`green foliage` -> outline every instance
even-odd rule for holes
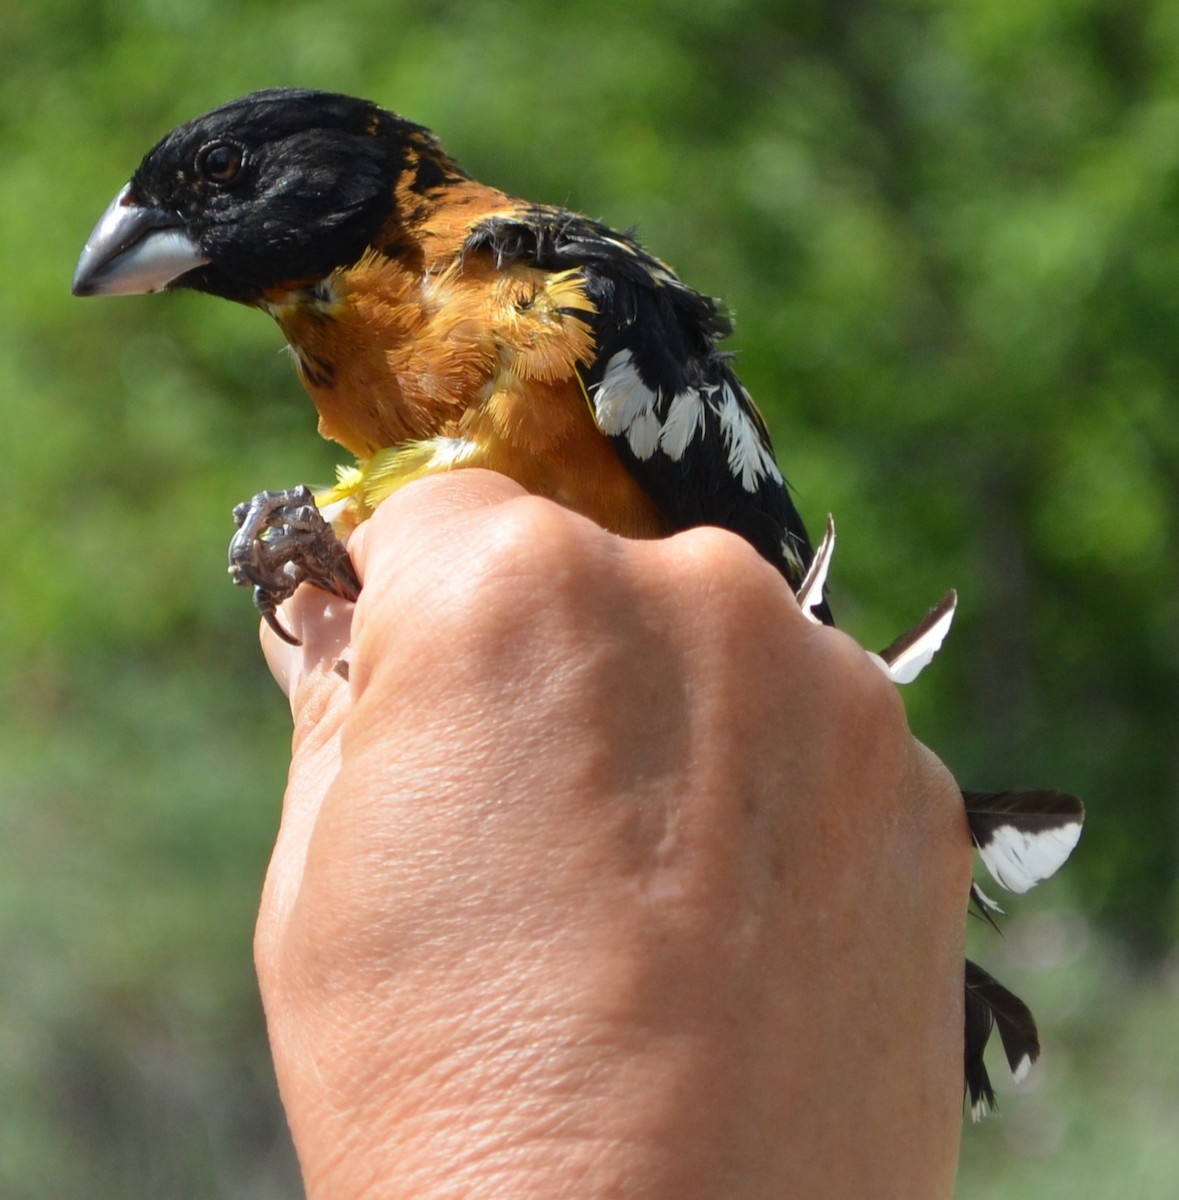
[[[81,304],[67,294],[74,261],[89,227],[152,141],[175,122],[256,86],[298,83],[369,95],[433,127],[472,172],[509,190],[638,228],[650,248],[735,308],[743,377],[763,406],[811,527],[830,509],[840,521],[834,600],[843,624],[869,644],[883,644],[950,585],[961,589],[962,611],[948,650],[909,696],[913,725],[970,785],[1053,784],[1081,792],[1091,811],[1078,859],[1044,899],[1085,947],[1059,968],[1029,951],[1028,998],[1048,998],[1048,1080],[1036,1095],[1007,1101],[1008,1121],[967,1137],[965,1195],[1112,1194],[1124,1145],[1143,1151],[1134,1195],[1170,1195],[1178,1082],[1153,1056],[1175,1038],[1164,983],[1135,992],[1131,967],[1154,960],[1177,932],[1176,699],[1179,695],[1179,425],[1174,410],[1179,361],[1179,9],[1160,0],[856,0],[852,3],[686,0],[631,5],[365,0],[9,0],[0,34],[0,392],[7,447],[0,572],[0,963],[0,1193],[13,1197],[289,1195],[296,1185],[272,1088],[249,959],[252,913],[282,792],[286,709],[259,663],[248,604],[222,577],[231,505],[261,487],[329,479],[333,461],[264,317],[192,296]]]

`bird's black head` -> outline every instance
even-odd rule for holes
[[[461,177],[427,131],[371,103],[346,96],[299,89],[269,89],[235,100],[172,130],[147,155],[92,234],[78,264],[73,290],[80,295],[134,293],[183,286],[247,302],[280,285],[311,282],[355,261],[393,216],[395,183],[408,162],[428,159],[435,178]]]

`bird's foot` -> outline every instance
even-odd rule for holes
[[[238,528],[229,545],[229,572],[235,585],[253,588],[253,601],[265,621],[280,638],[291,644],[300,644],[278,621],[276,608],[306,582],[351,602],[358,597],[361,586],[346,548],[319,511],[311,490],[303,484],[293,488],[277,491],[264,491],[235,507],[232,514]]]

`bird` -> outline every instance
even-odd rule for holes
[[[777,461],[767,426],[721,344],[732,328],[722,304],[690,287],[633,236],[561,207],[525,201],[470,177],[428,129],[365,99],[307,89],[274,87],[230,101],[169,131],[146,155],[97,223],[79,258],[71,290],[80,297],[191,289],[262,310],[276,320],[318,414],[318,431],[354,456],[332,486],[316,494],[305,486],[261,493],[237,507],[229,561],[235,581],[252,587],[258,609],[280,636],[293,641],[276,616],[277,605],[305,580],[352,600],[361,588],[341,539],[401,485],[426,475],[466,467],[487,467],[625,537],[656,538],[699,525],[719,526],[744,538],[780,572],[813,622],[834,624],[825,590],[834,526],[815,552]],[[964,792],[974,843],[1002,886],[1021,892],[1059,868],[1079,838],[1083,807],[1067,792]],[[996,1026],[1012,1072],[1022,1078],[1040,1053],[1035,1021],[1024,1003],[969,961],[965,969],[965,1090],[975,1119],[995,1105],[983,1052]],[[899,683],[915,675],[941,643],[953,614],[952,595],[876,660]],[[997,906],[973,883],[970,898],[989,921]]]

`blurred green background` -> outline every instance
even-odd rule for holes
[[[975,929],[975,954],[1038,1011],[1047,1053],[1031,1084],[1017,1094],[1003,1083],[1002,1118],[965,1131],[961,1197],[1174,1197],[1179,1170],[1179,888],[1179,567],[1179,6],[1167,0],[649,0],[643,3],[421,0],[0,0],[0,420],[4,449],[0,562],[0,1195],[14,1200],[87,1197],[289,1197],[300,1192],[270,1070],[250,958],[253,915],[283,787],[290,718],[260,661],[249,601],[223,575],[231,505],[261,487],[328,480],[335,460],[264,316],[194,295],[81,303],[68,295],[73,262],[92,224],[151,143],[174,123],[260,85],[304,84],[368,95],[432,127],[473,174],[529,198],[566,204],[638,233],[692,283],[732,304],[742,376],[764,409],[812,529],[830,509],[840,522],[833,597],[845,628],[881,646],[951,585],[961,590],[959,623],[937,666],[906,694],[914,727],[969,785],[1050,784],[1079,792],[1090,805],[1086,835],[1070,868],[1031,897],[1012,901],[1004,939]]]

